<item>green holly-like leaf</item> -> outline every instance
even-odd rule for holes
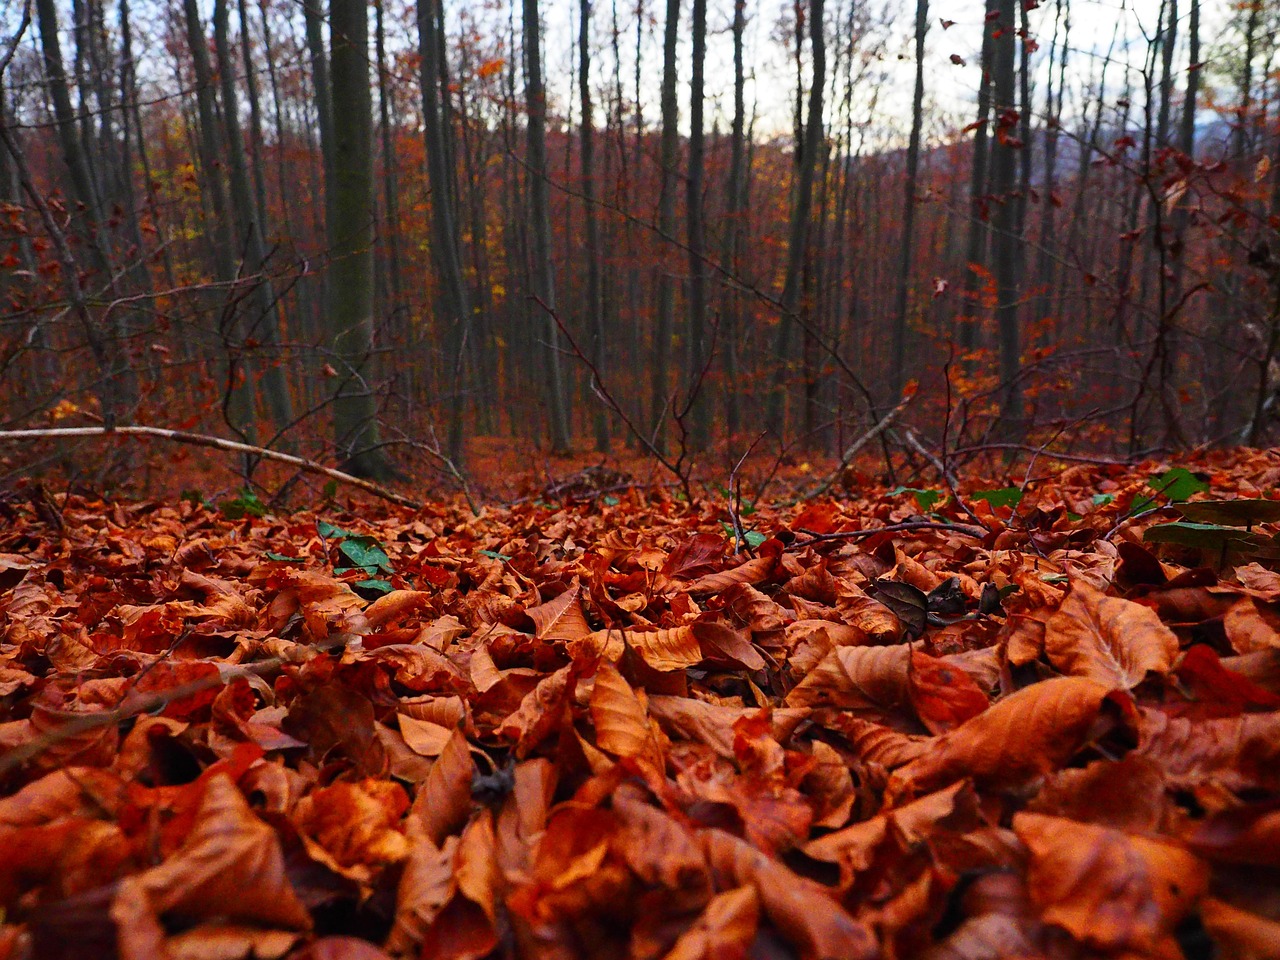
[[[498,560],[504,562],[511,560],[512,558],[499,552],[488,550],[480,550],[478,553],[491,559]]]
[[[1177,467],[1160,474],[1153,475],[1148,481],[1147,487],[1155,492],[1153,496],[1135,498],[1128,512],[1128,516],[1133,516],[1155,505],[1160,496],[1171,503],[1178,503],[1188,500],[1192,495],[1209,490],[1209,483],[1184,468]]]
[[[395,588],[389,581],[381,579],[369,579],[351,584],[352,590],[364,599],[371,600],[390,593]]]
[[[381,544],[375,538],[368,536],[350,536],[343,540],[339,546],[339,553],[346,557],[354,567],[389,573],[394,572],[389,558]]]
[[[265,552],[265,558],[270,561],[291,563],[300,564],[305,562],[305,558],[288,556],[271,551]]]
[[[1199,523],[1221,524],[1231,526],[1251,526],[1257,523],[1280,522],[1280,501],[1257,499],[1231,499],[1227,500],[1210,500],[1181,504],[1175,508],[1186,520]]]
[[[900,486],[888,492],[887,496],[895,496],[905,493],[912,494],[920,510],[927,513],[945,496],[941,490]]]
[[[1004,507],[1012,508],[1017,506],[1022,497],[1022,490],[1016,487],[1008,487],[1004,488],[974,491],[971,495],[971,499],[988,502],[993,508]]]
[[[323,540],[337,540],[355,536],[355,534],[338,527],[323,520],[316,520],[316,526],[318,534]]]
[[[248,488],[243,488],[237,497],[220,503],[219,507],[225,518],[232,520],[240,520],[247,516],[262,517],[266,515],[266,507],[257,496],[255,492]]]

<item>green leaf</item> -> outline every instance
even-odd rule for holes
[[[919,509],[927,513],[945,496],[942,491],[934,489],[926,489],[900,486],[888,492],[887,496],[895,496],[905,493],[911,493],[914,497]]]
[[[1055,584],[1061,584],[1069,582],[1069,577],[1066,573],[1042,574],[1040,578],[1044,583]]]
[[[244,487],[236,498],[224,501],[218,506],[226,519],[239,520],[247,516],[262,517],[266,515],[266,507],[252,490]]]
[[[971,495],[971,499],[988,502],[993,508],[1004,507],[1016,508],[1022,497],[1022,489],[1015,487],[1007,487],[1005,488],[974,491]]]
[[[768,539],[766,535],[758,531],[751,530],[745,533],[744,538],[747,544],[752,548],[757,548]]]
[[[511,557],[495,551],[487,550],[480,550],[478,553],[489,558],[505,562],[511,560]]]
[[[1163,473],[1154,475],[1148,481],[1148,488],[1155,492],[1155,496],[1136,498],[1130,507],[1127,515],[1132,516],[1147,509],[1156,503],[1158,496],[1164,496],[1171,504],[1185,501],[1195,494],[1209,490],[1209,483],[1184,468],[1177,467]]]
[[[604,497],[603,501],[606,505],[611,507],[618,506],[620,502],[619,498],[611,494]]]
[[[196,506],[212,507],[212,505],[198,489],[184,489],[180,495],[180,499],[191,503]]]
[[[355,534],[337,527],[323,520],[316,520],[316,526],[318,534],[321,538],[326,540],[341,539],[355,536]]]
[[[749,501],[744,501],[741,505],[739,509],[740,516],[747,517],[753,515],[756,511],[756,507],[754,503]]]
[[[330,480],[322,486],[322,494],[326,501],[331,501],[336,497],[337,489],[337,482],[334,480]]]
[[[1201,523],[1223,524],[1233,526],[1249,526],[1258,523],[1280,522],[1280,501],[1259,499],[1202,500],[1194,503],[1180,504],[1176,509],[1186,520]]]
[[[1149,527],[1144,533],[1143,539],[1147,542],[1166,543],[1206,550],[1220,550],[1225,548],[1246,549],[1254,545],[1261,545],[1260,538],[1235,528],[1215,524],[1178,521]]]
[[[389,573],[394,571],[389,558],[382,546],[376,539],[370,536],[350,536],[339,545],[339,552],[350,560],[353,567],[372,568]]]
[[[1097,493],[1093,495],[1092,500],[1094,506],[1104,506],[1114,502],[1115,498],[1114,494],[1104,493]]]
[[[284,555],[271,551],[267,551],[264,556],[268,560],[278,562],[295,563],[300,564],[305,562],[305,558],[299,557],[295,557]]]
[[[389,581],[381,579],[369,579],[351,584],[352,590],[365,599],[375,599],[391,592],[394,588]]]

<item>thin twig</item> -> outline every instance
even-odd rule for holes
[[[118,426],[113,428],[101,427],[52,428],[0,431],[0,441],[11,440],[23,441],[30,440],[101,436],[143,436],[249,455],[291,465],[305,472],[316,474],[359,489],[385,500],[415,510],[421,509],[422,503],[396,493],[380,485],[301,457],[218,437],[177,430],[145,426]]]
[[[799,531],[811,539],[801,541],[794,541],[791,546],[796,547],[821,542],[843,540],[861,540],[878,534],[922,530],[935,530],[948,531],[982,540],[990,535],[990,531],[978,526],[936,521],[905,521],[876,528],[822,534],[803,528]]]
[[[882,418],[845,450],[837,467],[821,485],[805,495],[804,499],[810,499],[825,494],[843,474],[852,460],[863,447],[882,433],[905,408],[911,401],[915,394],[910,394],[903,399]]]

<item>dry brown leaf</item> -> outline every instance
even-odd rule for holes
[[[626,644],[638,654],[652,669],[662,672],[679,671],[698,664],[703,660],[702,649],[694,629],[690,624],[677,627],[657,629],[652,631],[627,630],[622,633]]]
[[[1222,960],[1278,960],[1280,956],[1280,921],[1243,910],[1219,899],[1207,897],[1200,903],[1200,918],[1206,930],[1211,934],[1218,951],[1214,954]]]
[[[1075,821],[1030,813],[1016,814],[1012,828],[1029,850],[1029,891],[1045,922],[1065,929],[1081,942],[1105,950],[1129,949],[1139,953],[1173,956],[1179,952],[1172,939],[1173,930],[1194,907],[1208,885],[1208,870],[1205,863],[1181,847]]]
[[[842,646],[830,653],[788,694],[786,701],[789,706],[806,707],[830,706],[848,710],[855,716],[882,721],[915,717],[910,702],[909,674],[911,661],[911,649],[909,645],[891,646]]]
[[[591,695],[590,707],[597,745],[606,752],[622,757],[653,757],[655,746],[647,714],[632,688],[613,665],[606,662],[602,664],[596,675]]]
[[[1210,782],[1216,782],[1231,789],[1242,790],[1253,788],[1280,789],[1280,712],[1258,713],[1204,720],[1193,720],[1144,709],[1141,713],[1140,741],[1136,752],[1157,764],[1170,784],[1179,788]]]
[[[466,737],[461,730],[455,730],[433,766],[425,782],[420,786],[410,809],[410,816],[416,818],[424,834],[435,844],[440,844],[469,818],[472,807],[472,781],[475,769]]]
[[[583,612],[580,600],[581,587],[576,583],[550,601],[525,610],[526,615],[533,621],[537,638],[541,640],[570,642],[580,640],[592,632]]]
[[[1280,614],[1251,597],[1242,597],[1233,604],[1223,616],[1223,628],[1230,643],[1237,654],[1246,654],[1267,650],[1280,649]]]
[[[718,830],[708,830],[703,833],[704,850],[719,889],[733,889],[749,884],[755,888],[765,913],[773,925],[795,945],[804,960],[869,960],[880,955],[876,940],[869,930],[846,912],[824,887],[799,876],[744,841]]]
[[[121,881],[109,912],[118,929],[118,949],[122,960],[162,960],[172,955],[167,947],[162,918],[169,913],[191,920],[219,918],[299,931],[311,929],[311,916],[299,901],[286,878],[284,856],[274,830],[257,819],[230,778],[221,774],[208,780],[194,828],[177,852],[164,863]]]
[[[719,894],[712,899],[692,927],[683,933],[670,952],[666,955],[665,960],[745,960],[756,936],[760,906],[759,897],[754,887],[747,886]]]
[[[1085,678],[1063,677],[1037,683],[997,702],[981,714],[938,738],[928,751],[892,774],[888,794],[894,798],[927,792],[968,776],[981,787],[1004,788],[1021,786],[1066,764],[1089,740],[1110,691],[1108,687]]]
[[[1055,614],[1046,621],[1045,651],[1051,663],[1064,674],[1088,678],[1115,688],[1133,689],[1151,672],[1168,674],[1178,653],[1178,638],[1149,607],[1115,597],[1107,597],[1081,579],[1077,580]]]

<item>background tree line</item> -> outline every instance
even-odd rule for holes
[[[1054,436],[1126,452],[1207,442],[1266,440],[1280,382],[1280,11],[1269,4],[1161,0],[1118,11],[1079,1],[881,4],[860,0],[755,3],[694,0],[424,2],[328,0],[26,0],[5,7],[0,85],[0,422],[4,429],[92,421],[197,428],[383,475],[401,447],[464,467],[469,441],[481,436],[535,437],[549,449],[631,447],[667,456],[744,447],[764,427],[778,443],[838,454],[920,379],[917,420],[945,444],[1040,443]]]

